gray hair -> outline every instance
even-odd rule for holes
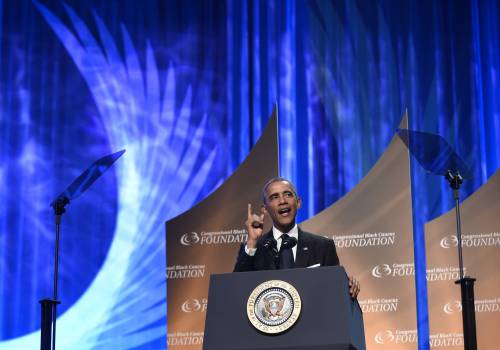
[[[266,203],[267,198],[266,197],[266,193],[267,189],[272,183],[279,182],[285,182],[289,183],[290,186],[294,195],[298,198],[297,192],[295,187],[293,183],[289,180],[285,178],[281,177],[274,177],[267,181],[263,187],[262,192],[262,197],[263,203]]]

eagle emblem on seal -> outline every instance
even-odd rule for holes
[[[276,293],[272,293],[263,298],[265,312],[263,316],[271,320],[275,320],[282,316],[283,316],[283,307],[286,299],[283,295]]]

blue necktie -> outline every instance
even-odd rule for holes
[[[291,237],[287,234],[283,234],[281,237],[281,245],[279,253],[279,269],[289,269],[294,267],[294,260],[293,253],[292,249],[295,245],[297,241],[295,238]]]

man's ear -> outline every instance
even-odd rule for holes
[[[268,214],[267,208],[266,207],[264,203],[262,203],[261,206],[261,214]]]
[[[301,207],[301,198],[299,197],[297,197],[297,209],[300,209]]]

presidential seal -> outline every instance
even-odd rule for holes
[[[250,321],[253,326],[260,331],[269,334],[276,334],[284,332],[294,325],[300,315],[301,307],[301,301],[300,296],[296,289],[290,284],[284,281],[278,280],[271,280],[261,284],[254,289],[250,295],[247,304],[247,314]]]

